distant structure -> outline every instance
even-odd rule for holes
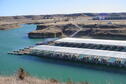
[[[108,14],[106,13],[100,13],[99,15],[93,18],[93,20],[105,20],[108,16]]]
[[[112,24],[111,20],[110,22],[109,20],[108,24]]]

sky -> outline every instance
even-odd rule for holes
[[[126,12],[126,0],[0,0],[0,16],[8,16],[25,15],[36,15],[53,14],[62,14],[79,13],[100,13],[104,12],[108,13],[113,12]]]

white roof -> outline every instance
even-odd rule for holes
[[[126,41],[116,40],[108,40],[94,39],[88,39],[74,38],[64,38],[62,39],[57,40],[54,42],[62,42],[75,43],[83,43],[92,44],[96,44],[109,45],[122,46],[126,46]]]
[[[78,54],[89,55],[90,56],[91,55],[104,57],[108,57],[121,58],[126,58],[126,52],[122,52],[112,51],[102,50],[90,49],[78,48],[64,47],[54,46],[44,45],[40,45],[38,46],[37,46],[33,48],[30,49],[35,50],[40,50],[41,51],[42,50],[51,51],[65,53]]]

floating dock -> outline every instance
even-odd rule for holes
[[[82,48],[94,49],[103,50],[118,51],[122,52],[126,52],[126,41],[114,40],[107,40],[93,39],[87,39],[73,38],[64,38],[62,39],[56,40],[55,42],[55,46],[71,47]]]
[[[44,45],[39,45],[41,46],[37,46],[33,48],[31,48],[31,55],[41,56],[44,57],[48,57],[56,59],[58,58],[59,59],[63,59],[72,60],[84,62],[84,63],[87,62],[100,64],[115,65],[126,67],[126,52],[109,51],[104,50],[88,49],[75,48],[65,47],[54,46]]]
[[[114,40],[105,40],[93,39],[89,39],[71,38],[62,38],[64,39],[55,40],[52,44],[44,45],[45,44],[35,46],[31,46],[27,48],[21,49],[18,51],[14,51],[11,53],[8,54],[27,55],[31,55],[35,56],[51,58],[59,60],[64,60],[78,62],[86,64],[90,63],[93,64],[100,64],[114,66],[125,67],[126,69],[126,41]]]
[[[74,43],[81,43],[94,44],[98,44],[101,45],[99,44],[104,45],[117,46],[125,46],[126,48],[126,41],[118,40],[110,40],[96,39],[89,39],[75,38],[65,38],[61,39],[55,41],[57,42],[61,42]]]

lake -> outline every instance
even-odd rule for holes
[[[30,75],[41,78],[55,78],[61,81],[66,81],[69,79],[70,79],[77,82],[80,81],[87,81],[91,84],[126,84],[126,79],[125,81],[126,75],[126,73],[117,70],[113,70],[101,69],[92,68],[87,66],[81,66],[63,62],[54,60],[41,58],[34,56],[29,56],[23,55],[25,56],[13,55],[6,54],[11,51],[16,50],[32,45],[36,44],[35,43],[43,41],[45,39],[29,39],[27,35],[27,33],[36,29],[36,25],[30,24],[32,25],[23,24],[21,28],[17,28],[8,30],[0,30],[0,74],[3,75],[11,75],[17,72],[17,70],[21,67],[23,67]],[[90,38],[92,37],[87,37]]]

